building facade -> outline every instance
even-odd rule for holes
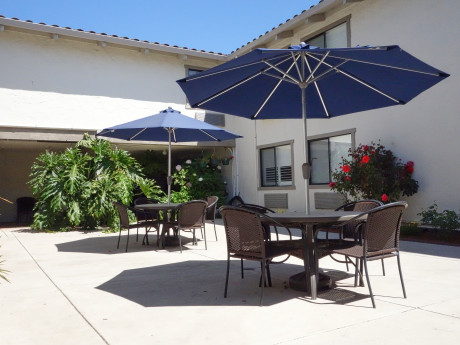
[[[31,195],[27,183],[30,166],[37,154],[45,149],[61,149],[80,139],[84,132],[93,133],[108,126],[153,114],[169,106],[195,117],[218,116],[188,107],[185,97],[175,81],[193,72],[209,68],[257,48],[283,48],[303,42],[323,47],[353,47],[359,45],[397,45],[427,63],[452,75],[445,81],[426,91],[404,106],[385,108],[328,119],[307,119],[310,156],[317,161],[310,187],[311,208],[320,207],[330,196],[328,171],[324,171],[325,159],[336,163],[338,154],[346,148],[378,141],[404,160],[415,161],[414,177],[419,183],[419,192],[408,199],[410,205],[406,217],[413,220],[421,210],[436,202],[441,209],[460,210],[458,178],[458,156],[456,140],[460,126],[458,91],[460,46],[452,43],[452,39],[460,34],[460,2],[452,0],[323,0],[314,6],[227,55],[184,48],[0,17],[0,196],[14,201],[17,197]],[[226,173],[232,184],[230,195],[239,195],[247,202],[294,211],[304,211],[306,199],[301,167],[304,162],[302,120],[274,120],[252,121],[225,114],[224,128],[244,136],[235,142],[222,145],[235,150],[236,158]],[[0,201],[1,222],[15,220],[15,206]],[[152,145],[124,145],[127,150],[143,150]],[[273,169],[281,169],[277,175]]]

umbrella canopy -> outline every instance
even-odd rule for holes
[[[267,119],[296,118],[303,119],[304,126],[306,166],[308,171],[308,160],[306,118],[330,118],[336,116],[395,105],[402,105],[445,78],[449,75],[432,67],[412,56],[397,46],[388,46],[322,49],[303,44],[286,49],[257,49],[245,55],[190,77],[177,81],[193,107],[217,111],[252,119]],[[308,173],[305,183],[308,207]]]
[[[242,137],[238,135],[224,130],[220,128],[184,115],[168,106],[168,109],[164,110],[157,114],[149,116],[105,129],[96,134],[97,136],[121,139],[129,141],[149,141],[168,142],[168,204],[170,201],[170,197],[172,180],[171,173],[171,143],[198,141],[223,141]]]

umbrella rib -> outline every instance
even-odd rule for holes
[[[280,79],[282,79],[282,81],[286,80],[287,81],[284,77],[288,77],[290,79],[296,84],[297,84],[300,82],[279,68],[275,65],[272,64],[265,60],[263,60],[263,62],[272,68],[276,70],[280,73],[283,74],[283,77],[277,77],[277,76],[266,73],[264,73],[264,74]],[[283,62],[289,60],[287,59],[279,63],[280,64]],[[291,65],[289,69],[289,70],[291,69],[293,65]],[[295,61],[293,61],[293,64],[295,64]]]
[[[285,80],[284,76],[289,76],[289,74],[288,74],[294,65],[297,66],[296,62],[298,58],[296,58],[285,72],[283,72],[283,78],[279,78],[276,76],[272,76],[274,77],[280,79],[266,98],[257,111],[252,117],[252,119],[255,119],[269,100],[273,95],[281,83],[284,81],[293,82],[290,80]],[[264,75],[268,75],[271,76],[273,75],[268,74],[264,73]],[[296,83],[294,84],[299,84],[297,83]]]
[[[306,82],[308,83],[308,81],[313,77],[314,79],[314,74],[322,63],[323,63],[328,54],[327,52],[312,72],[310,65],[305,55],[304,58],[307,67],[311,75],[307,78]],[[324,110],[328,119],[330,116],[321,92],[317,83],[315,79],[312,84],[314,84],[318,94]]]
[[[260,64],[260,60],[253,62],[233,67],[207,74],[203,75],[199,74],[195,76],[191,76],[187,78],[186,77],[186,81],[191,81],[208,77],[232,71],[255,65]],[[267,59],[262,60],[264,61],[275,60],[279,58],[279,56],[275,56]],[[287,59],[281,60],[283,61],[278,62],[278,64],[285,62]]]
[[[349,73],[342,70],[336,66],[332,66],[332,65],[326,62],[323,62],[323,64],[351,79],[374,91],[386,97],[394,102],[399,104],[403,104],[404,102],[396,99],[384,92],[380,90],[368,83]],[[310,55],[313,59],[319,60],[318,58]],[[342,63],[340,64],[343,65],[346,61]]]
[[[200,129],[201,132],[205,134],[211,138],[216,141],[220,141],[219,139],[213,136],[209,133],[204,130]]]
[[[128,141],[130,141],[139,135],[147,129],[148,128],[144,128],[138,132],[134,135],[132,137],[128,138]]]
[[[229,87],[224,89],[208,98],[196,104],[197,108],[204,104],[216,98],[249,81],[261,75],[262,74],[276,78],[281,79],[280,77],[271,74],[266,72],[268,70],[274,68],[276,69],[275,66],[267,63],[266,60],[262,60],[270,66],[266,69],[264,69],[255,74],[248,77],[233,85]],[[289,58],[281,61],[276,64],[280,64],[288,60]],[[219,73],[221,72],[217,72],[212,74],[206,75],[208,76]],[[224,72],[229,71],[235,69],[234,67],[233,69],[228,69]],[[244,66],[248,66],[252,64],[248,64]],[[288,81],[290,80],[286,80],[284,81]]]
[[[417,70],[401,67],[389,65],[373,62],[356,59],[346,58],[338,56],[332,55],[329,56],[333,58],[359,63],[365,64],[382,67],[387,68],[404,71],[415,73],[429,75],[434,76],[438,76],[441,74],[439,73],[428,72]]]
[[[246,78],[239,82],[223,90],[204,100],[198,103],[197,104],[198,107],[214,99],[243,84],[262,74],[262,72],[259,72],[255,74]]]

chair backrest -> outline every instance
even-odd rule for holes
[[[227,240],[227,245],[228,253],[245,256],[251,256],[257,258],[265,257],[264,231],[259,214],[255,212],[239,207],[223,206],[219,209],[222,216]]]
[[[355,211],[364,212],[375,208],[383,205],[383,203],[377,200],[367,199],[361,200],[350,202],[340,206],[340,207],[335,210],[337,211],[341,210],[346,211]],[[356,234],[355,233],[355,227],[362,221],[358,221],[354,222],[347,223],[343,228],[343,238],[354,238]]]
[[[219,198],[216,196],[208,196],[207,199],[207,203],[208,205],[206,209],[206,219],[210,219],[214,220],[215,218],[216,209],[218,200]]]
[[[113,204],[116,208],[118,212],[120,222],[120,226],[123,228],[129,228],[129,218],[127,210],[128,210],[126,206],[118,202],[113,202]]]
[[[207,204],[207,202],[203,200],[194,200],[181,204],[178,208],[178,225],[181,227],[194,227],[203,226],[205,221],[205,215]]]
[[[396,249],[399,249],[399,239],[402,216],[407,206],[407,202],[396,202],[384,205],[369,211],[366,222],[363,228],[363,244],[366,253],[381,253],[390,252]]]
[[[149,198],[143,197],[139,197],[141,198],[136,198],[134,201],[134,205],[147,204],[152,204],[157,203],[157,201]]]
[[[350,202],[346,204],[342,205],[335,210],[337,211],[341,210],[346,211],[360,211],[364,212],[369,210],[383,205],[383,203],[377,200],[368,199],[365,199],[361,200]]]
[[[244,203],[246,204],[242,204],[238,205],[238,207],[253,211],[257,213],[261,213],[265,214],[270,213],[275,213],[275,211],[266,207],[259,205],[254,204],[250,204]]]

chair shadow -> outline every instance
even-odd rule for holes
[[[108,236],[88,238],[56,244],[58,251],[63,252],[91,253],[94,254],[121,254],[125,253],[127,235],[121,235],[120,246],[117,250],[118,236]],[[136,234],[130,234],[128,248],[128,253],[147,251],[152,251],[162,250],[171,251],[171,252],[180,250],[179,246],[167,246],[163,249],[157,246],[157,235],[148,235],[149,245],[143,245],[142,242],[144,234],[139,234],[138,240]],[[182,248],[183,252],[191,249],[185,246],[192,242],[192,239],[187,237],[181,237],[183,247]]]

